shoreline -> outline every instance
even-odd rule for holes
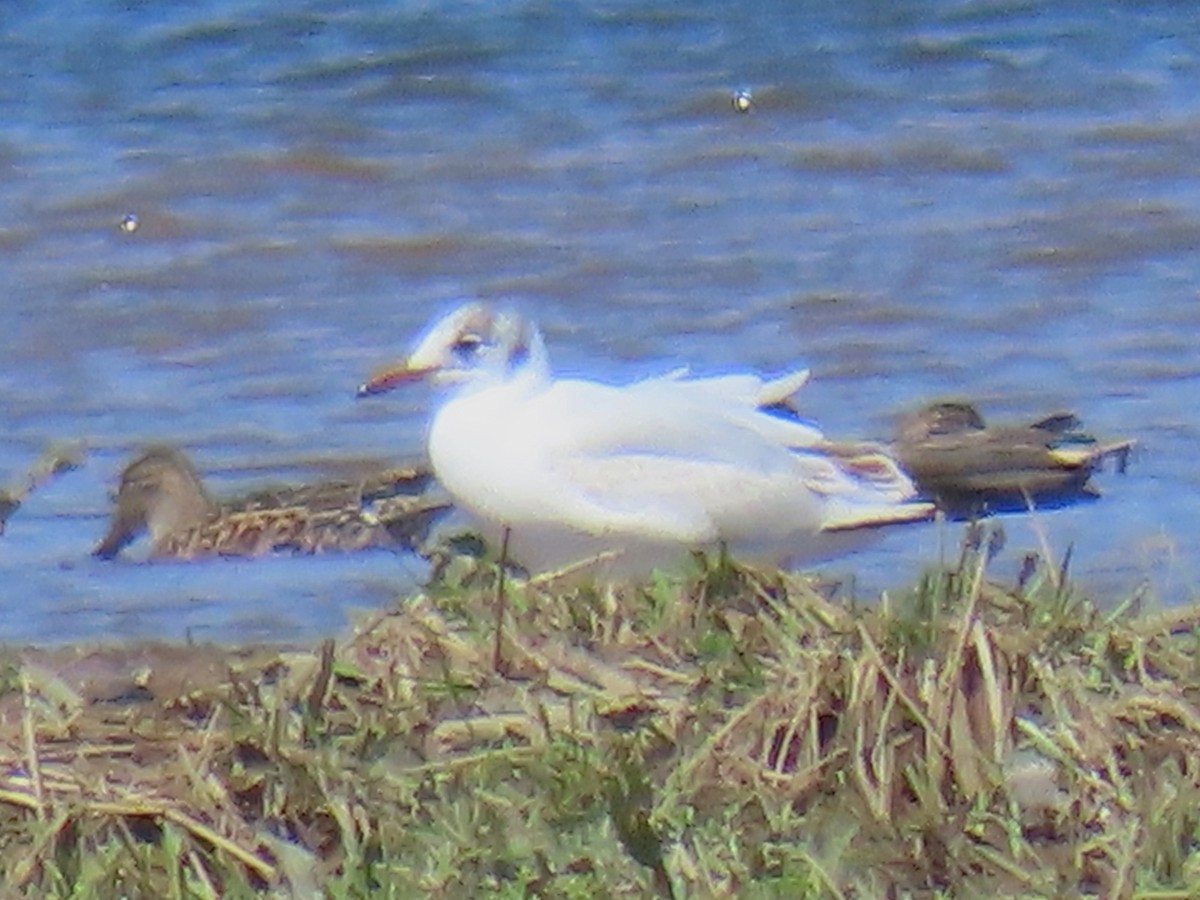
[[[511,891],[549,895],[733,896],[751,888],[803,897],[1013,893],[1124,896],[1150,884],[1181,898],[1200,877],[1200,851],[1190,840],[1200,791],[1200,606],[1149,612],[1127,605],[1102,611],[1045,564],[1035,564],[1018,590],[988,582],[986,548],[967,545],[956,565],[930,570],[913,589],[866,608],[831,601],[812,578],[716,562],[682,580],[660,579],[639,589],[552,592],[519,581],[505,584],[502,640],[497,640],[497,578],[490,564],[466,568],[392,609],[365,617],[348,637],[297,647],[148,644],[136,647],[0,650],[1,878],[18,889],[61,895],[66,888],[165,896],[257,896],[276,892],[362,894]]]

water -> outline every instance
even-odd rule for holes
[[[1056,554],[1074,544],[1074,572],[1099,595],[1115,598],[1143,583],[1168,603],[1197,596],[1196,341],[1200,312],[1194,261],[1200,238],[1200,24],[1187,5],[994,2],[790,4],[766,11],[724,3],[271,3],[237,0],[175,4],[13,1],[3,11],[0,162],[0,247],[7,281],[0,305],[0,471],[19,475],[51,440],[86,440],[89,463],[33,496],[0,540],[0,640],[37,642],[143,636],[290,640],[337,632],[351,607],[382,608],[422,575],[417,561],[392,555],[164,565],[91,561],[119,467],[145,442],[171,440],[192,453],[218,493],[330,473],[354,461],[418,455],[431,396],[419,390],[355,403],[352,390],[371,369],[396,357],[426,321],[461,296],[514,299],[542,321],[558,369],[619,382],[687,363],[698,373],[813,367],[805,409],[837,437],[887,437],[896,411],[938,396],[967,396],[993,418],[1033,418],[1066,406],[1098,433],[1140,440],[1127,477],[1103,476],[1101,503],[1006,522],[1010,542],[1000,572],[1045,537]],[[859,592],[904,586],[958,534],[926,526],[828,569],[855,573]],[[750,90],[754,110],[735,113],[733,91]]]

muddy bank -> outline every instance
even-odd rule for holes
[[[986,547],[976,545],[953,566],[867,610],[841,602],[836,586],[718,563],[687,579],[627,592],[561,591],[509,582],[501,609],[493,570],[475,568],[356,625],[352,635],[314,647],[231,648],[169,645],[4,651],[0,699],[0,878],[19,891],[174,896],[470,894],[501,889],[536,895],[741,896],[749,889],[805,897],[1063,894],[1184,896],[1200,875],[1193,835],[1200,788],[1200,664],[1196,609],[1151,613],[1131,604],[1101,613],[1062,579],[1059,566],[1035,561],[1018,587],[986,579]]]

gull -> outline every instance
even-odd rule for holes
[[[933,505],[914,501],[914,485],[885,454],[838,452],[815,425],[759,409],[786,400],[808,379],[805,371],[769,382],[749,374],[690,379],[684,371],[620,386],[579,379],[554,379],[541,333],[532,321],[509,309],[471,301],[431,324],[404,362],[378,372],[359,388],[359,396],[378,394],[408,382],[426,380],[451,391],[428,426],[428,457],[437,480],[490,544],[533,575],[583,567],[599,580],[640,579],[656,569],[676,569],[696,551],[722,550],[745,562],[784,567],[821,560],[855,548],[887,526],[930,518]]]

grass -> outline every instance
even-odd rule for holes
[[[692,576],[628,590],[560,589],[509,580],[499,643],[494,566],[449,567],[437,585],[315,649],[154,647],[5,652],[0,681],[0,880],[13,895],[66,897],[574,897],[929,898],[974,896],[1180,898],[1200,895],[1200,609],[1100,611],[1069,584],[1064,569],[1031,558],[1018,586],[1000,586],[987,579],[988,540],[969,540],[955,565],[929,572],[914,589],[865,610],[839,603],[829,587],[804,577],[699,561]]]

